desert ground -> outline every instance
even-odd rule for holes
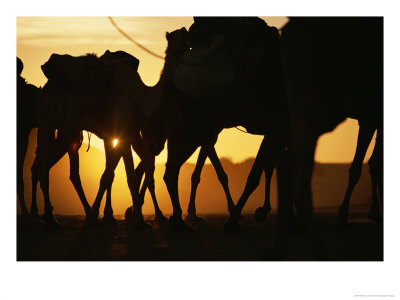
[[[153,216],[149,215],[145,216],[145,220],[152,225],[151,229],[134,230],[126,225],[123,216],[119,216],[118,221],[112,225],[106,225],[96,228],[85,228],[83,216],[72,216],[60,215],[56,216],[62,229],[47,229],[42,226],[25,226],[17,218],[17,261],[24,261],[259,261],[261,252],[270,246],[274,238],[276,215],[274,210],[263,223],[257,223],[252,214],[245,214],[241,222],[241,231],[237,233],[227,233],[223,231],[222,227],[227,218],[227,214],[208,214],[200,215],[204,221],[189,224],[194,229],[194,233],[178,233],[173,231],[168,224],[157,225],[153,220]],[[345,228],[335,228],[333,224],[336,216],[336,208],[320,208],[315,210],[315,224],[318,228],[330,261],[383,261],[383,223],[372,223],[366,217],[368,206],[362,205],[352,208],[350,225]],[[290,235],[288,254],[284,256],[284,261],[315,261],[309,240],[305,234]]]

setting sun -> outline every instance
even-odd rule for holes
[[[118,139],[114,139],[113,142],[113,148],[115,148],[118,144],[119,140],[118,142]]]

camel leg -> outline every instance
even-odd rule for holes
[[[36,150],[36,156],[31,168],[32,192],[32,197],[31,206],[30,210],[33,217],[39,217],[37,205],[37,186],[39,182],[40,178],[40,167],[41,169],[40,156],[41,154],[38,147]],[[47,157],[48,167],[50,169],[67,153],[68,145],[62,137],[57,140],[53,140],[54,144],[54,147],[52,147]],[[51,133],[52,135],[55,133]]]
[[[207,152],[206,147],[201,147],[200,150],[194,171],[191,178],[191,189],[190,198],[187,210],[188,214],[185,220],[190,221],[201,221],[201,218],[197,217],[196,212],[196,208],[195,201],[197,188],[200,182],[200,175],[203,167],[207,158]]]
[[[255,218],[257,222],[264,222],[268,214],[271,210],[270,197],[270,187],[273,171],[275,167],[273,163],[270,163],[265,165],[264,169],[265,179],[265,197],[264,204],[262,207],[258,207],[255,212]]]
[[[293,198],[295,207],[300,220],[300,224],[310,236],[314,252],[318,260],[326,260],[326,254],[317,231],[317,228],[313,226],[313,210],[312,203],[311,180],[314,163],[314,156],[316,144],[318,137],[306,124],[302,123],[297,126],[296,134],[292,139],[292,151],[290,151],[287,171],[291,173],[288,177],[290,181],[286,181],[286,186],[281,186],[281,191],[284,197],[290,196],[290,193],[285,193],[282,189],[293,189]],[[287,232],[282,232],[289,229],[292,214],[291,211],[290,199],[283,199],[282,206],[284,210],[278,218],[278,229],[274,247],[283,253],[287,247]],[[289,221],[289,225],[282,225],[282,221]],[[286,215],[283,219],[282,214]]]
[[[24,218],[29,216],[29,214],[28,210],[26,206],[24,195],[24,189],[23,170],[23,166],[28,146],[29,140],[29,131],[26,135],[26,133],[19,133],[17,136],[18,140],[17,151],[17,193],[20,205],[21,211],[21,213]]]
[[[296,139],[294,145],[294,169],[295,171],[293,180],[294,194],[294,204],[300,220],[303,227],[310,236],[314,252],[318,260],[326,260],[327,257],[316,228],[313,224],[313,212],[312,199],[311,182],[316,144],[318,138],[309,132],[302,138]]]
[[[292,139],[284,160],[278,163],[278,183],[279,197],[277,227],[277,232],[273,247],[262,254],[262,259],[281,259],[287,250],[288,244],[288,235],[292,212],[291,211],[291,198],[293,201],[300,220],[300,224],[310,236],[313,249],[318,260],[326,260],[326,254],[317,231],[317,228],[313,226],[313,212],[312,203],[311,180],[314,162],[314,156],[316,144],[318,136],[305,122],[302,118],[292,119],[292,125],[296,133],[292,135]]]
[[[106,201],[103,213],[104,215],[102,219],[102,222],[109,223],[115,223],[116,221],[116,220],[113,215],[113,211],[111,203],[111,199],[112,185],[111,185],[106,188]]]
[[[31,169],[32,192],[32,196],[30,212],[33,217],[39,217],[39,215],[37,205],[37,184],[39,183],[40,165],[39,156],[38,152],[37,152],[33,163]]]
[[[214,147],[209,146],[208,149],[208,156],[213,165],[216,172],[219,180],[224,190],[227,200],[227,202],[228,212],[232,212],[235,206],[232,199],[229,188],[228,181],[228,177],[224,170]]]
[[[141,159],[141,162],[136,170],[136,174],[138,177],[138,181],[140,185],[143,174],[145,174],[145,179],[143,183],[142,187],[140,191],[140,198],[143,203],[144,200],[145,192],[148,187],[153,203],[155,211],[155,216],[154,220],[159,223],[163,223],[167,220],[159,207],[155,192],[154,176],[155,164],[155,155],[150,153],[149,148],[145,144],[142,138],[138,134],[133,136],[132,146]]]
[[[53,208],[50,201],[49,190],[49,172],[51,165],[51,143],[54,142],[54,131],[52,128],[45,126],[39,126],[38,130],[37,141],[38,146],[40,153],[40,176],[39,174],[40,182],[40,186],[43,193],[44,199],[44,206],[45,204],[44,213],[42,216],[42,220],[45,222],[46,226],[55,228],[59,227],[59,226],[54,217],[52,212]]]
[[[159,207],[155,192],[155,186],[149,187],[147,186],[147,182],[144,182],[141,189],[140,193],[141,195],[141,199],[143,198],[144,200],[144,191],[148,188],[152,199],[155,211],[155,214],[154,221],[161,224],[167,222],[168,219],[164,216],[160,208]],[[144,173],[144,163],[141,161],[136,169],[136,174],[138,178],[138,182],[141,182],[142,177]],[[155,162],[155,158],[156,157],[152,156],[152,163],[154,166]],[[152,177],[154,178],[154,171]]]
[[[231,213],[228,222],[224,226],[224,230],[229,231],[235,231],[240,229],[238,224],[242,210],[248,199],[253,192],[259,184],[261,177],[263,171],[266,165],[271,165],[273,166],[278,156],[283,150],[283,146],[279,143],[277,143],[264,137],[264,138],[261,144],[254,163],[247,180],[245,188],[239,200],[234,209]]]
[[[91,226],[95,226],[99,225],[99,218],[98,220],[100,206],[104,193],[107,188],[111,186],[114,179],[115,173],[114,173],[116,166],[117,166],[122,155],[120,146],[116,147],[115,149],[111,147],[111,140],[105,140],[104,143],[105,152],[106,160],[106,167],[104,171],[100,180],[100,185],[94,202],[92,206],[91,211],[89,215],[86,219],[86,225]]]
[[[380,207],[378,199],[378,192],[377,187],[379,188],[380,194],[381,204],[383,208],[383,191],[382,187],[383,183],[383,149],[382,132],[379,128],[377,132],[377,137],[374,149],[370,159],[368,163],[372,186],[372,202],[370,211],[368,215],[368,218],[373,221],[378,222],[382,221],[382,216],[380,212]]]
[[[87,200],[84,192],[82,186],[79,171],[79,157],[78,148],[76,144],[72,144],[68,152],[70,164],[70,180],[74,187],[76,191],[83,206],[86,215],[87,217],[90,212],[91,208]]]
[[[56,140],[54,140],[54,146],[48,158],[49,168],[50,169],[67,153],[69,154],[70,168],[70,179],[80,199],[86,214],[90,211],[90,206],[87,201],[81,184],[79,172],[79,152],[78,154],[79,146],[79,131],[75,132],[71,135],[60,131]],[[31,168],[32,178],[32,193],[31,216],[38,216],[37,201],[36,195],[37,191],[37,184],[39,180],[40,169],[40,152],[37,151],[34,162]]]
[[[149,151],[140,135],[139,131],[132,133],[132,146],[134,150],[138,155],[143,163],[144,168],[145,178],[143,185],[150,189],[154,189],[154,177],[155,161],[155,157],[149,153]],[[144,202],[144,196],[146,189],[142,189],[140,192],[140,196],[141,202]],[[135,175],[136,177],[136,172]],[[140,185],[140,180],[139,183]]]
[[[348,185],[343,203],[340,206],[336,222],[336,226],[342,226],[347,224],[348,222],[349,205],[351,196],[353,191],[361,176],[362,167],[366,152],[376,129],[374,126],[368,126],[368,124],[360,123],[357,144],[355,155],[351,166],[349,172],[349,178]]]
[[[164,178],[171,200],[173,208],[173,213],[169,220],[170,223],[174,230],[182,232],[189,232],[194,230],[186,225],[182,218],[182,211],[179,200],[178,185],[178,178],[180,169],[183,164],[193,153],[196,149],[196,145],[189,142],[183,141],[178,142],[170,138],[168,142],[168,156]]]
[[[278,201],[277,230],[275,240],[273,247],[262,252],[261,257],[262,260],[282,260],[287,250],[287,243],[289,230],[290,216],[290,212],[292,207],[293,191],[291,188],[293,180],[293,173],[291,169],[291,150],[289,147],[277,162],[276,167],[277,171],[278,193]]]
[[[132,208],[128,208],[125,214],[126,220],[127,222],[131,222],[133,227],[138,229],[145,228],[151,228],[151,226],[145,222],[142,213],[142,208],[144,201],[139,195],[139,184],[136,176],[132,154],[130,146],[122,149],[123,153],[123,157],[128,184],[131,193],[133,205],[133,210]],[[148,184],[149,181],[145,179],[145,181]]]

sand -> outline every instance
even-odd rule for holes
[[[256,223],[253,215],[246,214],[240,223],[242,231],[238,233],[225,233],[222,227],[228,216],[224,214],[210,214],[200,215],[204,221],[190,224],[195,233],[176,233],[166,224],[159,226],[152,220],[153,216],[145,216],[145,220],[152,225],[152,229],[134,230],[126,226],[122,216],[118,216],[118,221],[113,225],[107,225],[97,228],[84,228],[84,216],[56,216],[62,229],[52,230],[41,227],[34,228],[24,226],[17,219],[17,261],[24,261],[255,261],[259,260],[261,251],[269,247],[273,241],[275,230],[276,212],[273,211],[264,223]],[[337,207],[317,209],[315,215],[318,229],[330,261],[383,261],[383,223],[372,223],[366,217],[369,208],[364,205],[357,208],[352,207],[350,227],[338,229],[333,226],[336,214]],[[284,256],[285,261],[315,261],[310,242],[306,235],[291,235],[289,242],[289,252]]]

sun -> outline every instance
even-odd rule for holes
[[[114,139],[113,142],[113,148],[117,148],[115,147],[117,146],[119,141],[117,140],[119,139]]]

